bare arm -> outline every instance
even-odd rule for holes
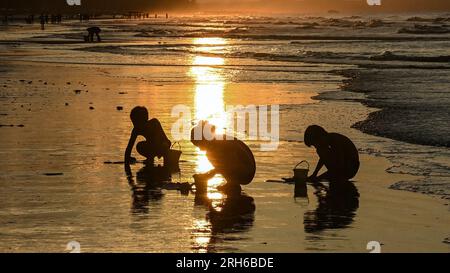
[[[319,159],[319,162],[318,162],[316,167],[313,173],[313,174],[308,178],[312,181],[316,180],[318,174],[321,169],[324,165],[323,161],[321,160],[323,159]]]
[[[133,148],[136,140],[137,138],[137,134],[135,130],[133,128],[133,130],[130,137],[127,147],[125,151],[124,160],[125,164],[129,164],[132,163],[132,159],[131,154]]]
[[[199,180],[201,181],[208,180],[214,177],[217,173],[216,169],[213,169],[209,171],[204,173],[196,174],[193,175],[194,179],[195,180]]]

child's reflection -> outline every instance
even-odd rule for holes
[[[128,168],[126,170],[128,181],[132,191],[132,213],[142,214],[146,214],[149,212],[149,208],[150,202],[158,202],[163,198],[162,186],[166,183],[171,182],[171,175],[168,169],[164,167],[145,166],[138,171],[136,175],[136,181],[132,175],[131,170],[128,165]]]
[[[355,185],[351,182],[347,181],[342,183],[330,183],[329,188],[320,183],[314,183],[315,193],[318,199],[318,205],[316,209],[311,211],[306,211],[304,215],[304,228],[306,232],[311,233],[329,229],[347,228],[353,221],[359,206],[359,193]]]

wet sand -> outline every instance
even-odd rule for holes
[[[386,173],[391,163],[384,158],[363,154],[361,158],[361,170],[354,180],[360,194],[358,205],[337,209],[325,201],[320,204],[313,188],[308,186],[308,198],[293,198],[293,186],[264,182],[269,179],[277,179],[291,175],[294,164],[303,159],[315,164],[314,152],[301,142],[304,128],[308,124],[320,122],[332,131],[338,129],[352,138],[360,149],[370,137],[350,127],[356,121],[365,119],[372,110],[356,102],[318,101],[310,98],[321,92],[332,90],[342,78],[337,77],[330,83],[281,84],[225,82],[217,96],[203,98],[202,90],[211,86],[195,77],[196,67],[170,67],[47,64],[15,61],[5,62],[1,76],[1,99],[0,124],[24,126],[1,127],[0,160],[0,252],[63,252],[69,241],[79,241],[84,252],[316,252],[368,252],[365,245],[370,241],[380,241],[383,252],[448,252],[450,248],[444,241],[449,237],[448,228],[450,223],[448,201],[419,194],[388,189],[396,181],[413,179],[409,176]],[[129,111],[136,105],[146,105],[150,110],[150,115],[160,119],[167,132],[176,118],[171,117],[171,108],[177,104],[189,105],[198,116],[202,106],[217,107],[240,104],[280,104],[280,130],[282,138],[277,152],[259,151],[259,142],[247,142],[254,151],[258,168],[253,183],[244,187],[245,197],[236,201],[228,198],[214,189],[223,181],[220,177],[211,181],[207,201],[192,194],[184,195],[177,191],[146,187],[136,174],[143,166],[139,164],[132,166],[139,187],[131,188],[121,165],[103,163],[108,160],[120,161],[130,133]],[[172,182],[191,182],[194,171],[208,170],[209,165],[205,156],[185,140],[182,144],[181,173],[172,175]],[[220,207],[228,202],[244,209],[230,214],[211,215],[209,205]],[[192,75],[192,82],[163,82],[154,75]]]

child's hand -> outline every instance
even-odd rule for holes
[[[318,182],[319,179],[318,179],[316,175],[312,175],[308,177],[307,181],[314,183]]]
[[[135,164],[137,161],[138,160],[134,157],[129,157],[129,159],[127,161],[128,164]]]
[[[193,177],[195,182],[201,182],[205,180],[206,180],[206,178],[205,174],[194,174]]]

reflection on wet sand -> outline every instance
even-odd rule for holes
[[[174,170],[173,166],[169,167],[161,166],[146,165],[138,171],[136,175],[136,182],[128,165],[125,169],[126,169],[127,178],[132,191],[132,197],[133,201],[132,206],[132,212],[137,213],[146,214],[150,211],[148,209],[151,201],[160,201],[164,195],[162,190],[174,190],[178,191],[183,195],[189,195],[192,186],[188,182],[180,183],[172,183],[172,175],[178,172]]]
[[[221,199],[212,199],[207,195],[195,195],[195,206],[204,207],[208,209],[204,219],[198,219],[194,221],[194,226],[192,235],[193,241],[193,250],[200,252],[213,252],[217,251],[215,245],[228,238],[226,234],[235,234],[248,231],[253,225],[254,219],[254,213],[256,209],[253,198],[245,194],[236,195],[224,197],[223,194]],[[236,239],[242,239],[240,236]]]
[[[196,56],[192,61],[193,66],[190,71],[191,76],[193,77],[196,83],[194,93],[195,91],[195,120],[207,120],[216,126],[216,133],[223,133],[227,120],[223,95],[225,84],[225,80],[218,69],[211,66],[224,64],[224,59],[219,57],[212,57]],[[196,172],[205,172],[213,168],[212,166],[206,157],[205,153],[197,149],[197,165]],[[208,186],[217,186],[223,183],[223,178],[216,176],[208,181]],[[200,43],[205,44],[210,40],[204,39]],[[218,43],[217,39],[212,39],[211,43]]]
[[[221,69],[213,66],[226,64],[224,58],[218,57],[211,57],[198,55],[193,58],[192,63],[192,67],[189,73],[195,82],[195,120],[207,120],[216,126],[216,132],[219,134],[223,133],[227,122],[227,117],[225,109],[224,97],[225,79],[221,73]],[[200,50],[207,53],[216,45],[226,45],[226,40],[222,38],[195,38],[193,41],[194,44],[203,45]],[[212,165],[208,160],[204,152],[197,149],[196,172],[204,172],[212,169]],[[208,187],[217,186],[223,183],[223,179],[218,175],[208,181]]]
[[[352,224],[357,210],[359,206],[359,193],[355,185],[351,181],[337,185],[333,185],[328,188],[319,183],[313,185],[315,189],[315,194],[318,199],[318,204],[316,209],[307,211],[304,214],[304,230],[308,233],[314,233],[330,229],[334,229],[345,228]]]
[[[215,190],[217,186],[224,183],[223,176],[217,175],[208,181],[208,189],[206,194],[196,194],[194,203],[197,208],[207,208],[207,213],[202,219],[194,219],[192,230],[193,247],[194,251],[203,252],[212,252],[216,251],[214,244],[223,239],[221,234],[235,233],[248,231],[253,224],[255,207],[253,198],[244,194],[232,196],[228,196]],[[192,61],[193,66],[190,71],[190,75],[195,81],[195,116],[196,120],[207,120],[216,126],[216,132],[220,134],[224,133],[228,120],[227,114],[225,108],[224,95],[224,91],[226,83],[223,75],[223,71],[216,66],[225,64],[225,59],[218,57],[195,56]],[[210,46],[225,45],[227,41],[221,38],[200,38],[194,40],[194,44],[204,45],[199,50],[206,53],[217,48]],[[197,150],[196,166],[196,172],[205,172],[213,168],[211,164],[208,160],[204,152]]]
[[[132,176],[128,174],[128,179],[132,192],[132,214],[148,214],[150,202],[159,202],[162,198],[164,194],[163,194],[161,186],[164,183],[171,182],[171,177],[170,173],[167,168],[161,167],[145,166],[139,170],[136,175],[136,180],[134,180]]]
[[[251,230],[254,222],[256,206],[253,198],[243,193],[236,195],[227,195],[218,191],[217,187],[225,182],[223,176],[217,175],[208,180],[208,188],[205,194],[196,194],[194,200],[194,214],[191,222],[182,223],[190,230],[192,252],[209,252],[224,251],[224,242],[240,240],[245,240],[245,233]],[[194,88],[195,103],[195,120],[207,120],[216,126],[218,133],[222,133],[227,126],[228,118],[225,110],[224,93],[226,81],[219,66],[224,64],[224,59],[215,57],[195,56],[192,61],[192,67],[189,72],[196,84]],[[326,187],[320,183],[314,184],[315,194],[318,199],[317,208],[304,212],[304,229],[307,234],[315,233],[330,229],[346,228],[352,223],[359,205],[359,194],[355,186],[350,182],[338,186]],[[127,171],[132,191],[132,214],[148,214],[152,203],[158,204],[164,196],[162,189],[172,189],[167,186],[176,184],[171,182],[171,172],[163,167],[146,166],[137,172],[135,182]],[[206,172],[213,168],[204,151],[196,150],[195,155],[195,172]],[[308,196],[306,184],[301,187],[297,185],[295,189],[295,196],[304,198]],[[210,40],[204,39],[199,43],[207,45]],[[212,44],[222,43],[223,41],[213,39]],[[207,47],[203,47],[203,51],[207,51]]]

